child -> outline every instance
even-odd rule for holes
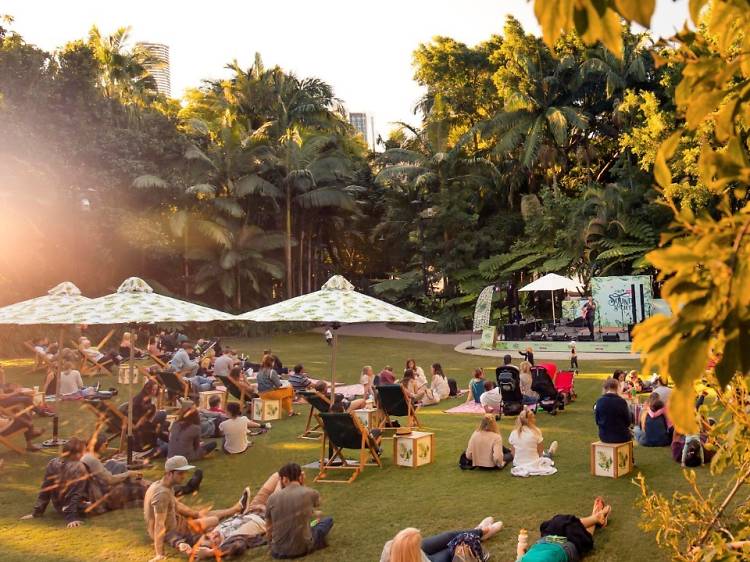
[[[579,368],[577,354],[575,344],[575,342],[571,342],[570,361],[571,370],[573,370],[577,375]]]

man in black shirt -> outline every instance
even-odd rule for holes
[[[619,383],[615,378],[608,378],[604,384],[604,394],[597,401],[595,407],[595,417],[599,430],[599,438],[604,443],[623,443],[633,440],[630,428],[631,423],[630,410],[626,401],[618,395]]]

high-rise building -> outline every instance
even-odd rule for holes
[[[349,120],[352,126],[356,129],[362,134],[367,144],[369,141],[368,132],[367,113],[349,113]]]
[[[146,67],[155,80],[158,92],[167,96],[171,96],[170,68],[169,59],[169,46],[158,43],[140,42],[136,44],[146,50],[156,62],[156,64],[147,64]]]

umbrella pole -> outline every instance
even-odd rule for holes
[[[334,326],[332,330],[333,334],[332,348],[331,369],[331,404],[333,404],[335,400],[335,381],[336,365],[337,343],[337,328]]]
[[[134,373],[134,351],[137,340],[137,335],[131,326],[131,342],[128,365],[128,424],[127,447],[127,464],[128,466],[132,464],[133,450],[133,407],[132,384]]]
[[[61,397],[60,393],[61,379],[61,363],[62,359],[61,354],[63,347],[64,328],[60,327],[58,342],[57,358],[55,370],[56,372],[56,378],[55,401],[56,405],[55,410],[55,414],[53,420],[53,431],[52,440],[53,444],[60,446],[62,445],[62,441],[58,439],[59,435],[59,417],[61,406]],[[42,390],[46,393],[46,388]]]
[[[556,325],[556,320],[555,303],[555,299],[554,290],[551,291],[552,297],[552,305],[553,321],[553,325]]]

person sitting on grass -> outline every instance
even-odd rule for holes
[[[378,379],[376,385],[396,384],[396,379],[391,366],[385,366],[383,370],[379,374],[376,378]]]
[[[512,447],[513,465],[511,472],[514,476],[550,475],[557,472],[552,459],[558,448],[557,440],[550,444],[549,450],[545,452],[543,446],[543,436],[541,431],[537,426],[534,412],[525,408],[517,417],[514,429],[509,436],[509,442]]]
[[[450,387],[448,380],[443,371],[443,369],[440,363],[433,363],[431,367],[432,377],[431,384],[430,386],[437,399],[444,400],[450,396]]]
[[[523,396],[522,403],[525,405],[531,405],[539,402],[539,394],[532,390],[533,377],[531,372],[532,364],[527,361],[522,361],[519,365],[519,374],[520,388]]]
[[[477,430],[472,433],[465,452],[465,456],[471,463],[473,468],[496,469],[502,469],[506,463],[512,461],[512,456],[511,452],[503,447],[503,442],[495,418],[491,413],[483,417]]]
[[[60,383],[59,392],[63,400],[74,400],[83,398],[96,396],[98,394],[96,388],[92,386],[84,386],[81,375],[79,371],[75,369],[70,361],[62,361],[62,369],[60,373]]]
[[[385,544],[379,562],[448,562],[459,559],[454,557],[457,549],[464,549],[467,545],[476,560],[484,560],[480,541],[486,541],[503,529],[502,521],[495,521],[493,517],[486,517],[475,528],[461,531],[449,531],[430,537],[423,537],[417,528],[406,528],[396,534],[394,538]]]
[[[288,380],[295,392],[298,392],[308,390],[313,384],[304,371],[304,368],[302,364],[297,364],[293,369],[293,371]]]
[[[103,465],[101,461],[101,455],[107,447],[107,438],[102,435],[96,435],[88,441],[87,450],[81,458],[81,462],[86,468],[88,475],[88,496],[91,504],[87,510],[87,514],[97,514],[133,506],[141,506],[146,490],[151,483],[142,479],[142,473],[128,469],[126,463],[108,459]]]
[[[265,544],[265,536],[266,532],[265,515],[266,507],[269,497],[275,492],[281,490],[281,484],[278,472],[274,472],[264,483],[249,503],[243,513],[237,514],[223,520],[211,531],[202,537],[200,541],[192,547],[186,543],[178,544],[178,549],[186,555],[199,559],[211,558],[220,559],[242,556],[248,549]]]
[[[362,367],[359,383],[363,386],[363,395],[365,399],[369,398],[374,396],[374,378],[375,380],[374,372],[372,367],[368,365]]]
[[[595,419],[598,427],[599,439],[604,443],[623,443],[633,440],[630,429],[631,421],[631,413],[627,402],[619,394],[619,381],[614,378],[607,378],[603,385],[604,394],[598,399],[595,405]]]
[[[576,562],[592,550],[594,545],[593,537],[597,527],[606,527],[611,511],[611,506],[605,504],[602,498],[597,497],[590,516],[579,518],[573,515],[556,515],[540,525],[541,538],[529,548],[528,543],[528,536],[523,529],[519,536],[519,540],[517,548],[517,562]]]
[[[476,368],[473,373],[473,377],[469,384],[469,391],[467,397],[467,403],[473,401],[478,404],[480,404],[480,399],[481,395],[484,391],[484,371],[480,368]]]
[[[169,440],[167,450],[167,458],[182,456],[192,461],[202,459],[216,448],[216,442],[210,441],[201,444],[200,416],[198,411],[191,400],[183,400],[177,418],[171,425],[169,433]]]
[[[428,383],[426,376],[422,367],[416,365],[415,359],[407,359],[405,366],[405,370],[412,370],[415,378],[420,385],[427,385]]]
[[[45,470],[44,478],[32,513],[21,517],[22,520],[42,517],[50,502],[56,511],[64,517],[68,529],[82,526],[89,500],[86,484],[88,476],[86,468],[81,461],[85,448],[85,442],[73,436],[63,447],[62,455],[49,461]]]
[[[196,467],[189,465],[186,457],[177,455],[168,459],[164,467],[165,472],[163,477],[150,485],[145,495],[143,509],[147,532],[153,542],[155,555],[150,562],[154,562],[166,559],[165,552],[166,545],[176,548],[185,543],[191,547],[197,543],[203,533],[214,528],[221,519],[246,511],[249,500],[249,489],[246,488],[237,504],[228,509],[203,512],[190,508],[176,499],[174,488],[185,483],[187,472]]]
[[[657,393],[652,393],[649,397],[647,404],[642,410],[639,423],[634,429],[634,435],[636,442],[640,445],[648,447],[665,447],[671,445],[673,429],[671,422],[667,416],[664,404]]]
[[[502,405],[503,405],[501,392],[494,382],[490,381],[484,381],[484,391],[480,397],[480,403],[484,409],[485,413],[489,414],[500,415],[502,411]]]
[[[229,418],[219,424],[219,429],[224,438],[222,446],[224,452],[228,454],[239,454],[245,452],[252,443],[248,441],[247,434],[249,429],[259,429],[257,428],[269,429],[272,427],[270,422],[259,423],[249,419],[241,413],[240,403],[234,402],[227,403],[227,411]]]
[[[400,383],[406,394],[413,404],[417,406],[424,397],[426,392],[424,386],[418,382],[413,371],[408,368],[404,373]]]
[[[293,409],[292,404],[292,400],[294,396],[294,391],[291,386],[284,386],[276,370],[274,370],[274,356],[267,354],[263,359],[257,377],[258,393],[262,399],[269,400],[280,400],[282,407],[287,413],[289,417],[298,415]]]
[[[305,474],[297,463],[288,463],[279,470],[281,489],[270,496],[266,506],[266,535],[272,558],[290,558],[303,556],[327,546],[326,538],[333,526],[333,518],[323,517],[318,510],[320,503],[320,496],[317,491],[305,486]]]

